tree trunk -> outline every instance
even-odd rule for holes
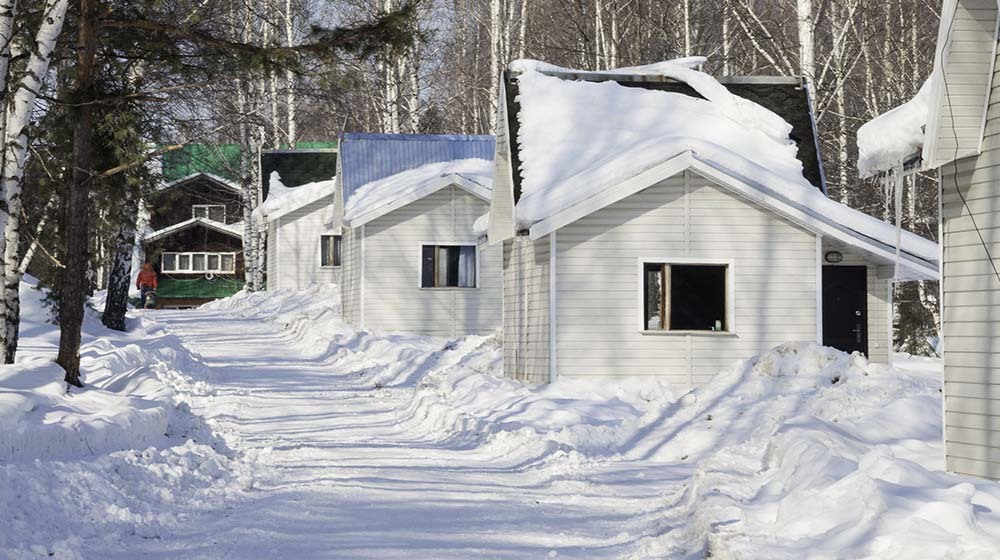
[[[73,170],[67,209],[67,228],[66,267],[64,271],[59,309],[60,341],[57,363],[65,370],[65,379],[68,384],[81,387],[79,353],[86,292],[87,255],[89,232],[89,193],[92,176],[93,106],[88,102],[93,96],[97,46],[97,0],[80,0],[79,31],[75,84],[75,97],[80,104],[77,108],[73,139]]]
[[[286,135],[286,139],[289,149],[294,149],[297,135],[296,124],[296,76],[292,69],[288,69],[285,74],[286,86],[286,114],[287,118]],[[292,6],[292,0],[286,0],[285,7],[285,22],[286,46],[291,47],[294,42],[294,16]]]
[[[48,70],[57,39],[62,30],[69,0],[48,0],[45,7],[45,17],[36,35],[35,44],[23,75],[16,85],[5,111],[3,145],[4,154],[2,171],[0,171],[0,198],[4,199],[6,213],[0,211],[0,224],[3,228],[3,238],[0,242],[0,253],[4,257],[0,263],[0,272],[4,285],[0,303],[0,351],[12,361],[16,350],[16,342],[7,337],[13,332],[16,339],[17,327],[8,324],[9,320],[19,321],[19,288],[21,276],[18,270],[20,242],[21,186],[29,139],[27,133],[31,112]]]
[[[489,107],[491,111],[489,123],[490,124],[489,133],[495,133],[497,126],[497,105],[499,97],[500,63],[500,24],[501,11],[500,0],[490,0],[490,41],[491,45],[490,52],[490,79],[491,81],[489,89],[490,94]]]
[[[14,24],[17,5],[17,0],[0,0],[0,94],[4,94],[11,55],[11,44],[13,40]]]
[[[798,31],[800,54],[800,70],[802,75],[811,83],[815,76],[815,64],[814,60],[815,54],[814,26],[812,4],[812,0],[797,0]]]
[[[115,218],[119,228],[113,243],[105,309],[102,315],[102,323],[108,328],[125,332],[125,318],[128,302],[128,295],[131,285],[131,272],[133,252],[135,246],[138,208],[138,195],[127,185],[123,185],[125,189],[125,196]]]

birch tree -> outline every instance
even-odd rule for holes
[[[4,283],[3,295],[0,299],[0,347],[5,356],[11,356],[16,350],[16,335],[20,312],[19,291],[21,276],[18,268],[20,235],[21,199],[21,187],[29,140],[27,132],[35,101],[47,76],[53,51],[64,24],[69,0],[48,0],[44,8],[42,21],[35,38],[35,44],[25,69],[15,85],[4,113],[3,164],[0,174],[0,196],[4,198],[5,208],[0,214],[0,224],[5,232],[0,245],[3,255],[0,268]]]

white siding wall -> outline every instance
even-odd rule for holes
[[[550,243],[549,236],[534,242],[526,236],[520,235],[503,242],[503,336],[504,376],[533,383],[549,382],[549,354],[550,324],[549,319]]]
[[[277,219],[276,236],[269,235],[269,248],[274,247],[275,253],[274,260],[269,262],[269,279],[275,282],[273,289],[286,289],[301,290],[313,283],[340,283],[340,267],[320,267],[320,235],[334,232],[327,224],[331,215],[332,195],[327,197],[289,213]]]
[[[362,228],[343,228],[343,252],[341,290],[341,301],[343,317],[346,322],[356,328],[361,328],[361,304],[362,282],[361,256],[362,246]]]
[[[1000,267],[1000,124],[1000,81],[995,78],[989,107],[987,129],[982,155],[945,165],[941,170],[943,232],[943,316],[947,469],[961,473],[1000,479],[1000,285],[973,225],[973,217],[995,260]],[[956,190],[956,186],[963,194],[971,210],[967,210]]]
[[[267,290],[271,291],[280,289],[278,275],[276,271],[277,255],[277,244],[276,239],[277,223],[270,221],[267,225],[266,254]]]
[[[732,363],[787,341],[816,340],[816,237],[765,210],[740,199],[696,174],[688,174],[670,179],[568,225],[557,232],[557,360],[559,377],[584,376],[657,375],[679,386],[699,385]],[[640,330],[640,285],[639,262],[641,258],[717,258],[734,260],[735,304],[735,334],[643,334]]]
[[[477,243],[472,228],[474,221],[488,210],[488,203],[452,185],[366,224],[364,246],[364,327],[373,329],[416,332],[447,337],[494,332],[500,325],[500,306],[501,248],[497,246],[486,248],[479,254],[479,285],[476,289],[420,288],[421,243]]]
[[[996,13],[997,7],[996,0],[959,0],[955,19],[952,25],[950,50],[945,54],[945,66],[948,88],[942,93],[938,109],[939,125],[936,136],[936,161],[952,161],[956,155],[956,136],[959,156],[966,156],[978,150],[983,119],[988,74],[983,72],[984,66],[988,68],[994,54]]]

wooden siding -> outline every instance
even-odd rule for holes
[[[678,387],[700,385],[737,360],[757,354],[783,342],[816,339],[816,236],[688,171],[576,221],[557,232],[557,360],[559,377],[645,375],[662,376]],[[640,292],[639,263],[641,258],[658,259],[709,258],[733,260],[735,288],[735,333],[647,334],[640,330]]]
[[[488,210],[488,203],[457,187],[450,186],[365,224],[364,259],[364,328],[413,332],[446,337],[492,333],[501,325],[500,306],[501,247],[489,247],[479,253],[479,282],[477,288],[420,288],[421,243],[450,243],[477,244],[472,228],[474,221]]]
[[[836,251],[843,253],[843,261],[839,264],[845,266],[867,266],[867,318],[869,361],[888,364],[892,347],[892,340],[890,340],[890,323],[892,316],[890,305],[889,284],[894,272],[893,266],[875,263],[860,251],[839,243],[831,243],[824,239],[823,252]],[[825,261],[823,265],[830,266]]]
[[[548,237],[533,242],[525,235],[520,235],[503,242],[503,348],[504,376],[533,383],[549,382],[549,341],[550,337],[549,304],[550,241]]]
[[[955,17],[950,30],[950,42],[943,56],[947,88],[942,87],[937,109],[937,126],[933,157],[929,164],[935,165],[978,152],[989,78],[990,59],[994,55],[997,0],[959,0]]]
[[[272,281],[276,281],[276,287],[282,289],[302,290],[314,283],[340,283],[341,267],[320,267],[320,235],[334,233],[327,224],[332,211],[333,197],[327,196],[320,200],[302,207],[279,218],[276,230],[276,236],[269,235],[269,250],[272,245],[276,250],[273,272],[269,277]]]
[[[947,469],[960,473],[1000,479],[1000,284],[976,231],[977,225],[995,260],[1000,256],[1000,108],[1000,83],[994,81],[990,102],[982,155],[943,165],[941,169],[943,265],[942,275],[944,356],[945,442]],[[959,189],[969,205],[963,204]]]

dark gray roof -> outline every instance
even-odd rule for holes
[[[277,171],[284,186],[293,187],[315,182],[330,180],[336,175],[338,153],[336,149],[321,149],[317,150],[271,150],[263,151],[260,157],[261,175],[266,196],[272,171]]]

